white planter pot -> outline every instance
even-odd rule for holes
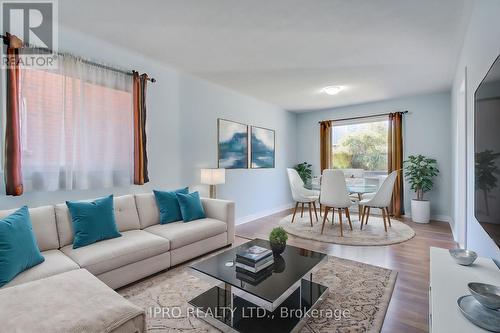
[[[412,221],[418,223],[429,223],[430,219],[430,201],[426,200],[418,200],[412,199],[411,204],[411,213]]]

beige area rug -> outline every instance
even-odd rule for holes
[[[334,319],[330,318],[309,318],[301,331],[306,333],[319,332],[380,332],[395,284],[397,273],[391,270],[354,261],[329,256],[327,261],[323,262],[313,277],[314,281],[329,287],[329,295],[318,308],[326,311],[336,312],[348,310],[349,316]],[[119,294],[145,310],[148,332],[188,333],[215,332],[220,331],[193,315],[188,315],[188,306],[187,301],[191,299],[214,286],[209,280],[192,273],[188,266],[184,265],[151,277],[133,285],[118,290]],[[155,309],[162,309],[164,314],[155,314]],[[180,309],[180,315],[175,311]]]
[[[400,243],[408,240],[414,237],[415,233],[413,229],[405,224],[392,218],[391,221],[392,227],[387,226],[388,229],[387,234],[384,229],[383,218],[376,216],[370,216],[368,224],[363,226],[363,230],[360,230],[360,222],[357,214],[351,214],[351,218],[353,230],[350,230],[347,219],[343,215],[343,237],[340,237],[340,229],[338,213],[335,214],[335,221],[332,226],[332,217],[331,213],[327,216],[330,220],[325,223],[324,233],[320,234],[323,220],[321,217],[318,223],[313,216],[313,227],[311,227],[309,215],[305,213],[302,219],[298,212],[293,223],[291,223],[292,218],[292,214],[285,217],[278,223],[290,234],[302,238],[325,242],[345,245],[368,246],[379,246]]]

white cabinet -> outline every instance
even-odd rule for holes
[[[467,320],[461,313],[457,305],[457,299],[461,296],[470,294],[467,285],[470,282],[482,282],[496,285],[500,285],[500,270],[491,259],[479,257],[472,266],[462,266],[457,264],[449,254],[448,250],[439,248],[430,247],[430,276],[429,299],[429,331],[433,333],[460,333],[489,332],[476,326]]]

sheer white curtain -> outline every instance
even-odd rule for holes
[[[22,171],[25,191],[49,191],[100,188],[130,185],[133,181],[133,114],[132,79],[129,75],[87,63],[80,59],[70,55],[61,55],[58,60],[59,66],[57,70],[45,70],[25,69],[21,70],[21,85],[20,89],[22,104],[21,115]]]

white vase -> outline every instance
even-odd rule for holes
[[[411,204],[411,213],[412,221],[418,223],[429,223],[430,219],[430,201],[426,200],[420,200],[412,199]]]

